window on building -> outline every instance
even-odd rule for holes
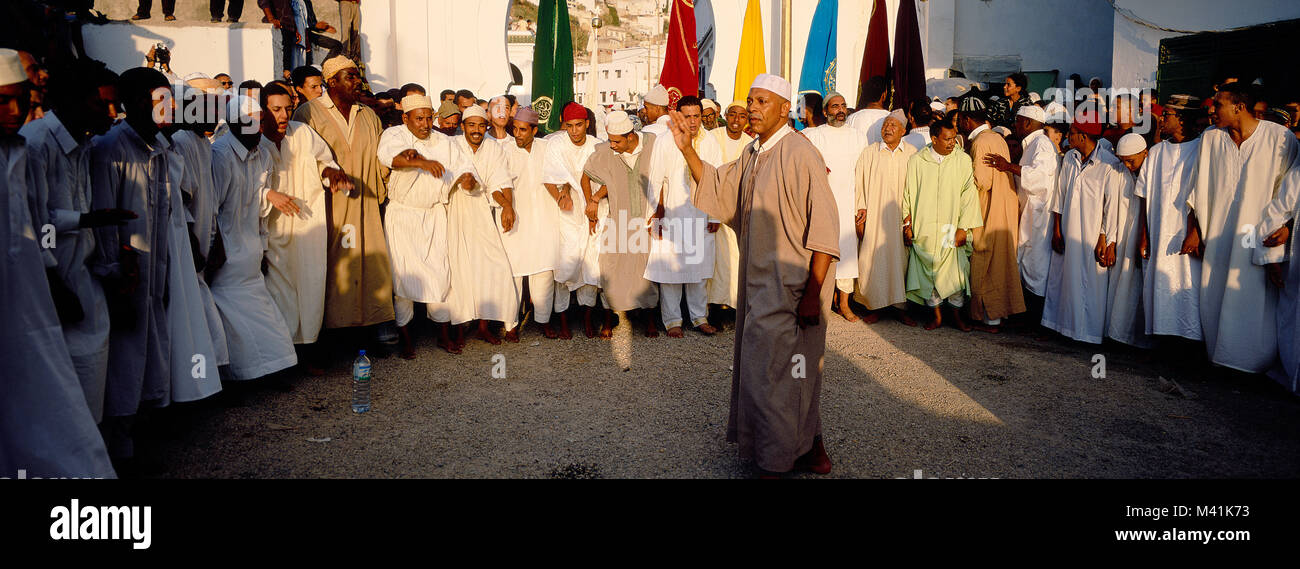
[[[607,102],[606,98],[607,100],[606,94],[605,92],[601,92],[601,102],[603,103]]]
[[[608,79],[608,70],[605,70],[601,73],[603,73],[603,77],[604,79]]]
[[[622,76],[622,70],[616,70],[616,78],[621,78]]]

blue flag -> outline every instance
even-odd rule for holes
[[[798,92],[817,92],[823,96],[835,90],[837,49],[836,50],[838,0],[820,0],[815,11],[810,30],[798,87]]]

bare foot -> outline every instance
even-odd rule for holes
[[[450,340],[450,338],[440,338],[436,344],[450,354],[462,354],[462,348],[457,343]]]
[[[937,329],[942,325],[942,317],[940,308],[936,306],[933,309],[933,318],[931,322],[927,323],[924,327],[925,330],[930,331]]]
[[[597,337],[596,329],[592,321],[591,308],[587,308],[584,312],[584,332],[587,338],[593,339]]]
[[[612,339],[613,325],[612,319],[607,316],[599,331],[599,337],[602,339]]]
[[[675,338],[680,338],[685,337],[681,327],[677,326],[668,329],[666,333],[668,337]]]
[[[712,336],[718,333],[719,330],[707,322],[697,327],[697,331],[707,336]]]
[[[653,320],[648,320],[645,326],[644,333],[645,337],[650,338],[657,338],[659,334],[657,326]]]
[[[897,321],[907,326],[913,327],[917,326],[917,322],[913,318],[908,315],[906,310],[895,310],[895,317]]]
[[[972,326],[975,330],[979,331],[993,334],[997,334],[1001,331],[1000,327],[987,325],[981,323],[977,323]]]
[[[488,330],[487,321],[480,320],[480,322],[476,336],[480,339],[492,345],[499,345],[503,342]]]
[[[954,308],[951,312],[952,319],[954,324],[954,327],[963,332],[970,332],[973,328],[963,320],[958,310]]]
[[[836,290],[837,297],[839,297],[838,308],[838,312],[849,322],[856,322],[860,319],[854,314],[849,301],[848,295]]]
[[[567,313],[561,313],[560,329],[558,331],[558,338],[568,340],[572,338],[569,323],[567,317]]]
[[[876,323],[879,319],[879,315],[877,311],[871,311],[861,318],[867,324],[872,324]]]
[[[522,323],[514,328],[508,331],[504,335],[504,340],[508,342],[514,343],[518,343],[520,339],[520,328],[522,327]]]
[[[545,338],[550,339],[555,339],[559,337],[558,333],[555,330],[549,322],[543,324],[543,331]]]

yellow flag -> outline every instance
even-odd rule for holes
[[[745,101],[752,82],[756,76],[767,72],[763,43],[762,22],[759,0],[748,0],[744,21],[735,81],[734,100]]]

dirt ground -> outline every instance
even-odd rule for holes
[[[358,416],[350,411],[350,349],[334,346],[330,374],[317,378],[292,370],[279,381],[260,380],[202,402],[163,409],[141,418],[138,451],[165,478],[722,478],[754,476],[754,470],[725,442],[734,330],[710,338],[688,331],[685,339],[645,339],[623,323],[612,341],[587,339],[577,329],[573,340],[549,340],[530,327],[520,343],[497,346],[474,340],[456,357],[435,348],[428,325],[417,329],[418,358],[409,362],[392,355],[375,361],[373,411]],[[1300,474],[1300,400],[1261,376],[1235,374],[1208,365],[1203,354],[1186,344],[1148,354],[1113,345],[1093,346],[1023,333],[963,333],[948,327],[930,332],[885,320],[872,325],[833,318],[828,336],[822,402],[825,441],[836,467],[829,477],[864,478],[934,477],[1053,478],[1293,478]],[[1098,353],[1105,358],[1105,377],[1093,377]],[[1176,382],[1183,392],[1172,392],[1162,377]]]

